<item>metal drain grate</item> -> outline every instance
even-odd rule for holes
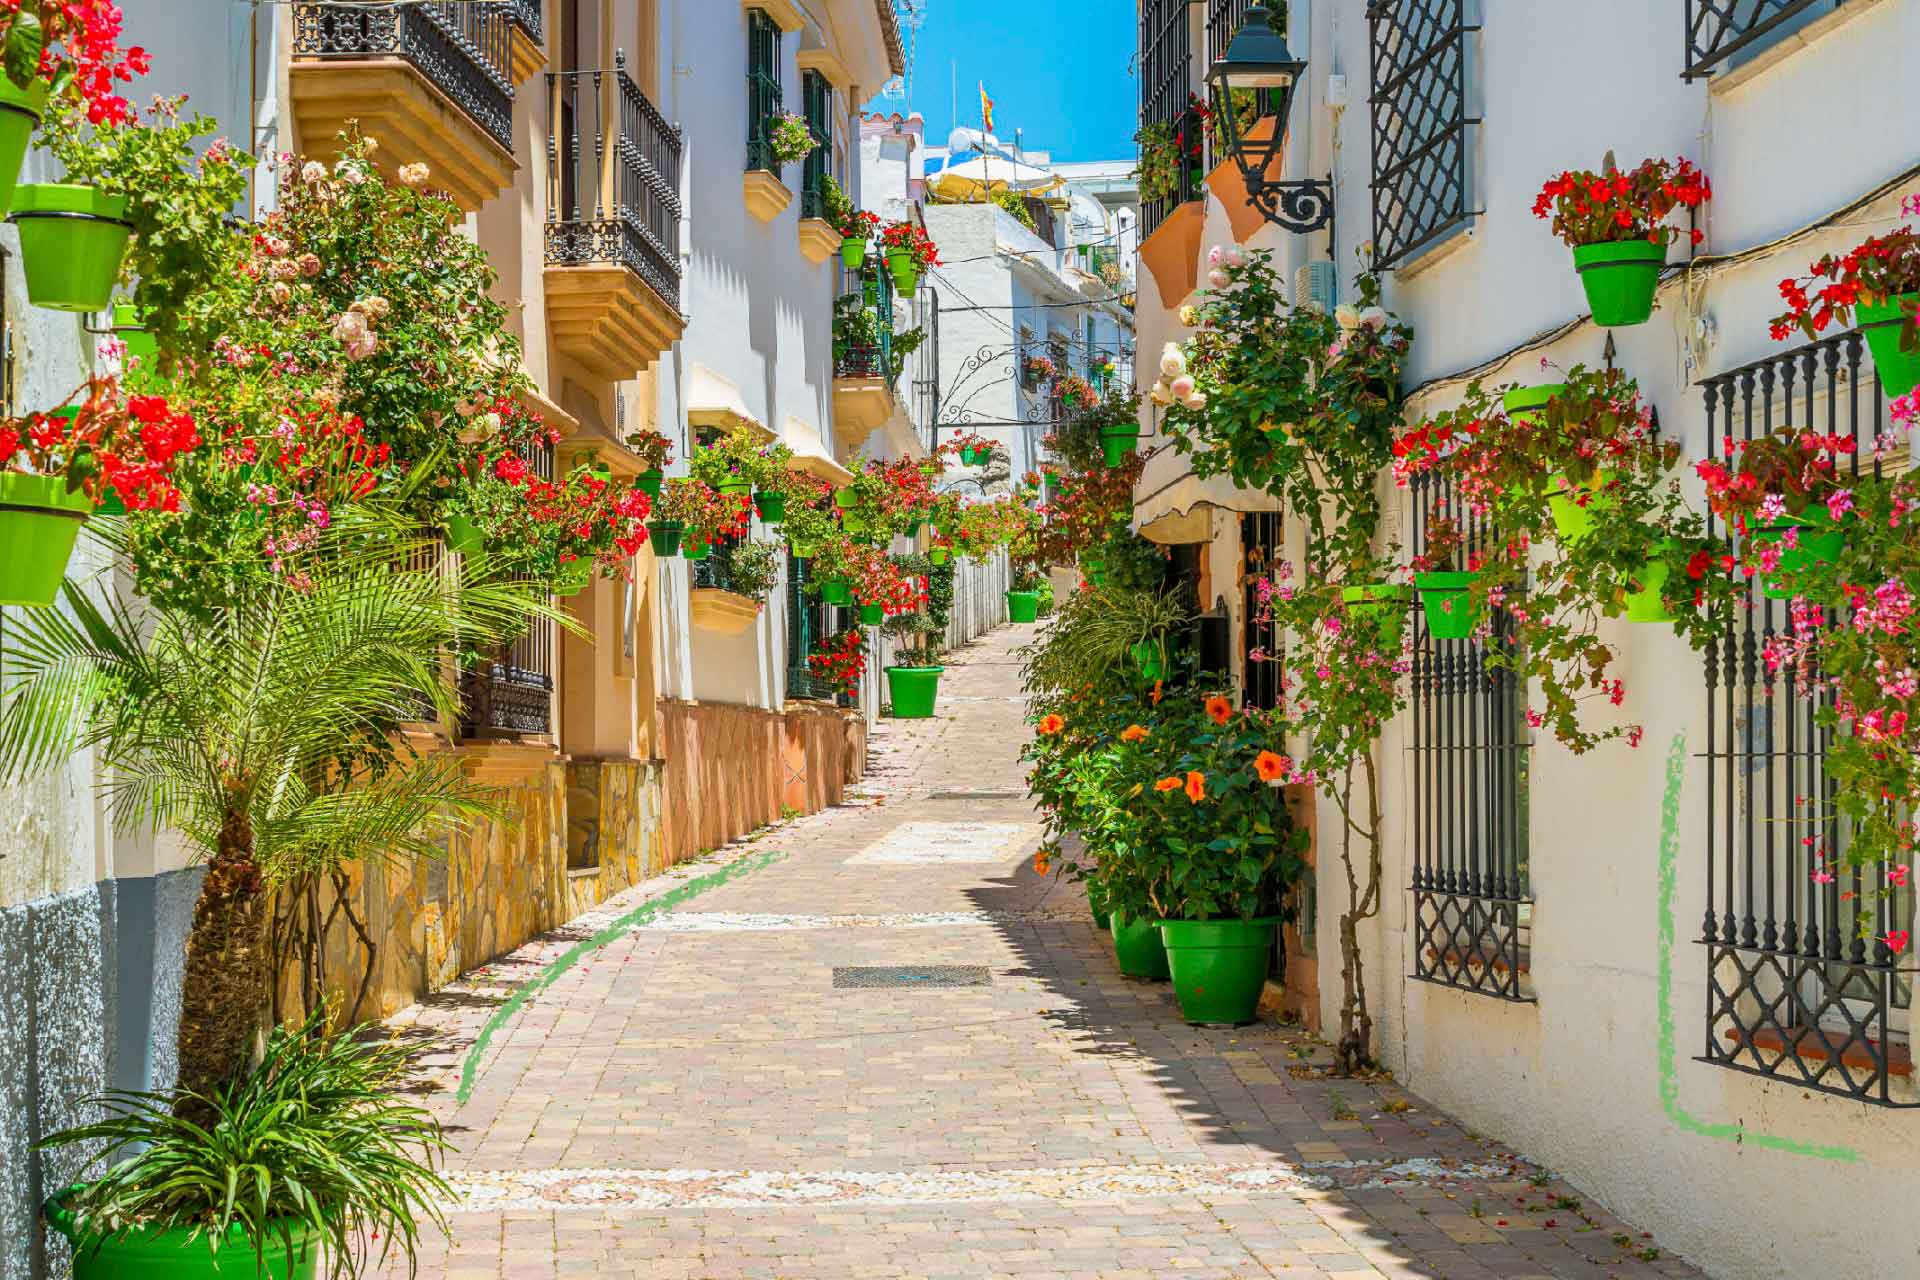
[[[986,966],[958,965],[930,965],[926,966],[834,966],[832,984],[834,988],[944,988],[989,985],[990,973]]]

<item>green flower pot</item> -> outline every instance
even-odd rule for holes
[[[126,345],[126,355],[129,360],[140,360],[143,370],[151,371],[157,358],[157,342],[147,330],[137,309],[132,302],[116,301],[112,304],[113,326],[116,336]]]
[[[1130,426],[1115,425],[1101,428],[1100,438],[1105,464],[1110,467],[1121,466],[1134,451],[1138,437],[1136,429]]]
[[[1130,655],[1141,676],[1146,680],[1155,681],[1165,679],[1165,657],[1161,646],[1156,642],[1149,640],[1135,643],[1130,648]]]
[[[934,565],[944,565],[950,560],[951,554],[949,549],[944,547],[931,548],[928,554],[930,563]]]
[[[863,266],[868,256],[868,241],[862,237],[843,237],[840,250],[843,265],[849,269],[857,269]]]
[[[884,668],[888,681],[892,719],[918,719],[931,718],[934,714],[940,677],[944,671],[943,667],[896,667]]]
[[[1607,328],[1644,324],[1650,317],[1658,281],[1667,253],[1666,246],[1641,237],[1629,240],[1573,247],[1573,256],[1594,322]]]
[[[660,557],[678,557],[681,553],[685,525],[681,521],[661,519],[648,522],[649,533],[656,555]]]
[[[1901,349],[1901,339],[1916,306],[1920,306],[1920,293],[1912,293],[1875,303],[1861,303],[1856,309],[1855,319],[1864,336],[1886,394],[1891,397],[1903,396],[1920,384],[1920,350],[1909,352]]]
[[[82,1231],[61,1198],[57,1197],[43,1208],[48,1223],[74,1245],[73,1280],[313,1280],[318,1274],[323,1249],[304,1225],[289,1223],[286,1238],[273,1234],[259,1252],[241,1224],[232,1225],[216,1254],[205,1235],[192,1228],[134,1228],[104,1239]]]
[[[903,249],[889,249],[886,255],[887,266],[897,293],[903,297],[910,297],[917,290],[919,273],[911,252]]]
[[[818,581],[819,597],[822,602],[830,605],[845,606],[851,605],[853,601],[850,584],[846,580],[837,578],[823,578]]]
[[[1583,486],[1572,485],[1563,477],[1554,477],[1554,492],[1549,494],[1549,505],[1559,540],[1566,546],[1574,546],[1591,534],[1595,511],[1609,509],[1616,499],[1596,491],[1603,480],[1597,476],[1595,480]],[[1575,493],[1575,487],[1585,490],[1584,496]]]
[[[922,521],[918,519],[913,519],[908,522],[903,531],[903,535],[910,539],[917,537],[922,526]]]
[[[464,555],[474,555],[484,551],[485,535],[481,527],[468,517],[453,514],[446,520],[445,542],[448,549]]]
[[[1756,547],[1783,542],[1788,529],[1796,529],[1795,547],[1782,550],[1775,573],[1761,575],[1762,594],[1770,600],[1790,600],[1796,593],[1787,581],[1787,576],[1801,574],[1819,565],[1830,563],[1844,553],[1846,542],[1846,533],[1835,527],[1825,508],[1815,505],[1799,516],[1785,515],[1778,520],[1752,530],[1747,541]]]
[[[1037,620],[1040,596],[1038,592],[1008,591],[1006,597],[1010,621],[1014,623],[1032,623]]]
[[[699,561],[708,559],[712,552],[712,547],[710,542],[694,539],[688,539],[683,544],[683,552],[684,558],[690,561]]]
[[[984,465],[991,460],[991,447],[984,447],[970,446],[960,449],[960,457],[963,464],[970,466],[979,466]]]
[[[45,79],[36,78],[25,88],[13,84],[10,78],[0,75],[0,207],[10,207],[21,166],[32,136],[43,116],[51,87]]]
[[[1085,885],[1085,891],[1090,912],[1095,928],[1101,931],[1111,933],[1110,922],[1110,914],[1103,895],[1095,883],[1089,880]]]
[[[1176,995],[1186,1022],[1198,1025],[1242,1025],[1253,1021],[1269,966],[1277,922],[1274,918],[1250,920],[1164,921],[1159,926]]]
[[[1352,614],[1359,618],[1370,620],[1378,627],[1381,641],[1390,648],[1398,648],[1403,635],[1407,617],[1406,605],[1412,598],[1412,588],[1406,584],[1374,583],[1343,588],[1343,599]]]
[[[885,621],[884,607],[879,604],[862,602],[858,606],[858,614],[861,624],[865,626],[879,626]]]
[[[857,506],[858,502],[857,495],[847,488],[835,489],[833,497],[835,508],[842,510],[850,510]]]
[[[1435,639],[1465,639],[1472,635],[1480,620],[1479,613],[1472,603],[1471,587],[1479,575],[1471,572],[1440,571],[1416,573],[1414,584],[1419,594],[1429,634]]]
[[[635,485],[651,499],[658,499],[662,491],[664,480],[664,472],[659,469],[650,469],[641,472],[636,478]]]
[[[0,605],[52,606],[59,592],[80,528],[95,506],[83,490],[68,491],[63,477],[0,472]]]
[[[753,488],[751,481],[743,479],[734,478],[721,481],[716,487],[718,493],[728,496],[746,496],[751,495]]]
[[[1538,417],[1537,411],[1542,408],[1552,399],[1565,390],[1565,383],[1552,383],[1529,387],[1514,387],[1503,393],[1503,407],[1508,416],[1515,421],[1526,422]]]
[[[1124,976],[1137,979],[1166,980],[1170,975],[1168,957],[1157,922],[1128,922],[1118,911],[1109,913],[1109,927],[1113,940],[1118,967]]]
[[[755,492],[754,499],[756,508],[761,519],[770,525],[784,522],[786,495],[780,493],[764,492]]]
[[[1623,596],[1627,619],[1631,622],[1648,624],[1669,623],[1675,621],[1675,616],[1666,606],[1662,598],[1662,591],[1670,575],[1670,569],[1665,560],[1648,560],[1636,577],[1639,589],[1625,592]]]
[[[595,562],[591,559],[577,559],[562,563],[559,567],[553,591],[555,596],[565,598],[578,595],[592,584]]]
[[[18,229],[29,299],[33,305],[54,310],[89,312],[108,307],[134,227],[127,217],[127,197],[107,195],[90,186],[70,184],[27,184],[15,188],[9,219]]]

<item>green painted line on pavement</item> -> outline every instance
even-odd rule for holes
[[[1677,888],[1680,798],[1685,776],[1686,740],[1684,732],[1675,735],[1667,758],[1659,864],[1658,1044],[1660,1092],[1664,1113],[1680,1129],[1705,1137],[1829,1160],[1852,1162],[1859,1160],[1859,1152],[1846,1146],[1825,1146],[1779,1136],[1751,1133],[1743,1125],[1703,1121],[1682,1108],[1678,1099],[1677,1044],[1673,1003],[1673,955],[1676,932],[1673,906]]]
[[[536,977],[521,988],[489,1018],[464,1058],[456,1098],[457,1104],[468,1102],[478,1073],[478,1066],[495,1033],[526,1004],[578,961],[631,931],[634,927],[703,893],[740,876],[765,867],[787,856],[782,851],[771,851],[733,863],[681,885],[623,915],[590,938],[580,942],[546,966]]]

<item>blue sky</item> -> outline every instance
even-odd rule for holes
[[[995,133],[1010,146],[1018,127],[1025,147],[1049,150],[1057,161],[1127,158],[1133,154],[1138,85],[1129,68],[1137,44],[1134,0],[914,0],[927,15],[918,32],[903,31],[914,53],[911,107],[926,116],[928,143],[943,144],[954,124],[978,125],[978,83],[983,80],[995,106]],[[952,85],[957,65],[960,118],[954,119]],[[889,110],[895,105],[876,98],[872,109]]]

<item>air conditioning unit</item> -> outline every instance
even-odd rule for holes
[[[1330,315],[1337,305],[1338,286],[1336,266],[1330,261],[1314,261],[1298,268],[1295,274],[1292,302],[1295,307],[1312,306]]]

